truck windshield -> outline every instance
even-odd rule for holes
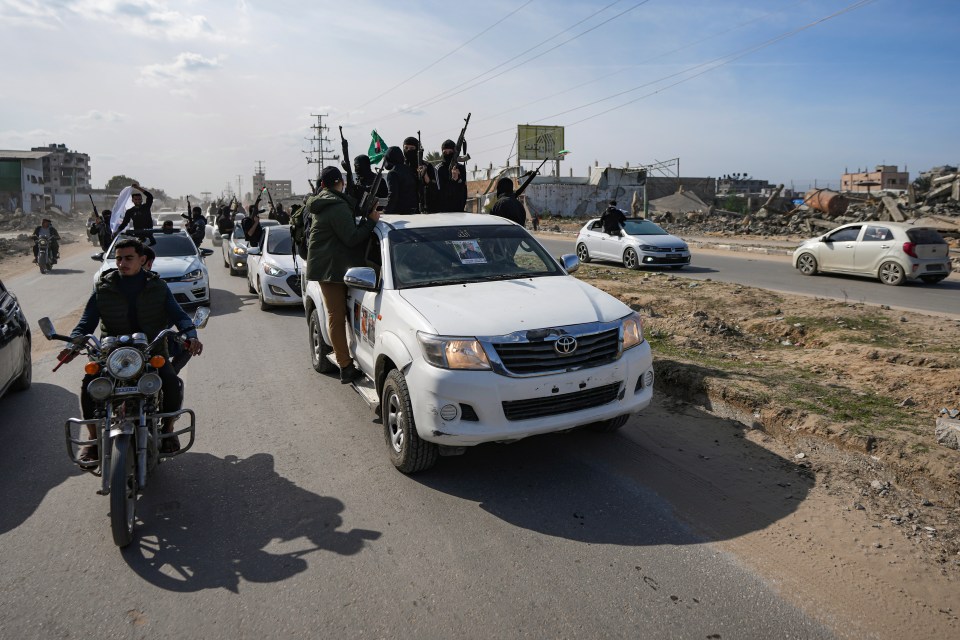
[[[536,277],[565,275],[557,263],[524,229],[516,226],[480,225],[391,230],[389,236],[393,276],[397,289]]]

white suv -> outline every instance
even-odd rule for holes
[[[389,457],[398,469],[409,474],[432,466],[438,455],[462,454],[464,447],[492,441],[504,442],[585,425],[599,431],[614,431],[651,402],[654,376],[650,346],[643,338],[641,317],[617,299],[568,275],[580,265],[575,255],[563,256],[566,271],[520,226],[495,216],[460,213],[381,217],[365,253],[366,266],[351,269],[346,273],[351,350],[355,363],[367,377],[354,386],[382,416]],[[307,282],[303,299],[309,326],[312,365],[319,373],[336,373],[318,282]]]

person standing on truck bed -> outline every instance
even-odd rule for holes
[[[327,321],[327,330],[340,371],[340,382],[346,384],[359,379],[363,374],[353,363],[347,339],[346,325],[348,321],[347,288],[343,281],[345,273],[349,268],[363,264],[363,249],[381,214],[374,210],[357,225],[354,216],[357,202],[350,196],[344,194],[344,180],[338,167],[328,165],[321,173],[321,192],[306,205],[312,218],[308,246],[306,279],[319,282]]]

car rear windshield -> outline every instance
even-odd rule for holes
[[[930,228],[913,228],[907,230],[907,235],[911,242],[918,244],[947,244],[945,239],[941,236],[937,230]]]
[[[557,263],[523,228],[510,225],[479,225],[469,226],[390,230],[389,234],[392,268],[397,289],[536,277],[565,275]]]
[[[292,249],[292,241],[289,228],[282,228],[272,229],[269,233],[267,247],[267,253],[274,254],[278,254],[291,255]]]
[[[182,234],[168,234],[156,233],[151,236],[144,237],[143,242],[146,246],[150,246],[155,252],[157,257],[172,257],[197,256],[197,251],[196,246],[190,238]],[[107,259],[111,260],[115,259],[115,250],[111,249],[110,253]]]
[[[634,220],[628,219],[625,223],[624,228],[627,234],[634,236],[637,235],[670,235],[666,231],[654,223],[647,220]]]

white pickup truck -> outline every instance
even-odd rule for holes
[[[654,378],[650,346],[643,338],[641,317],[615,298],[567,274],[580,266],[575,255],[563,256],[561,266],[524,228],[501,218],[483,214],[447,213],[415,216],[382,216],[365,251],[366,265],[349,269],[344,279],[349,288],[349,334],[354,361],[367,377],[354,386],[382,418],[387,449],[392,462],[401,472],[412,473],[431,467],[439,456],[462,453],[465,447],[486,442],[509,442],[537,434],[567,430],[585,425],[597,431],[612,432],[651,402]],[[312,366],[320,373],[338,372],[327,331],[319,283],[309,281],[304,289],[305,314],[308,320]]]

